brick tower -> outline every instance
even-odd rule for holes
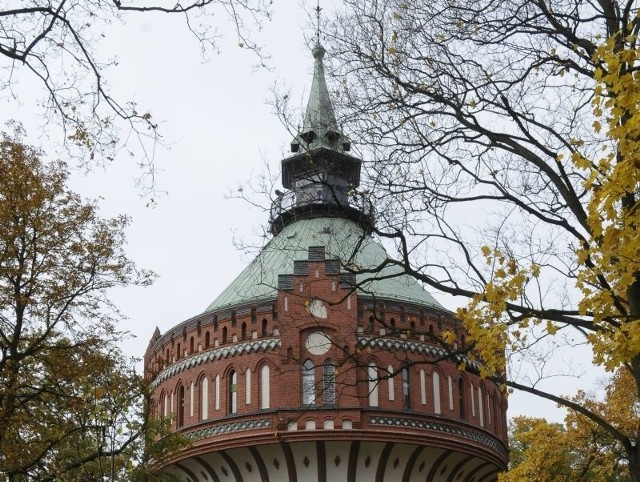
[[[171,417],[172,429],[185,433],[194,443],[171,460],[164,470],[186,481],[333,481],[490,481],[506,466],[506,402],[496,385],[480,378],[472,361],[465,372],[457,370],[464,355],[450,355],[437,340],[445,329],[457,334],[456,347],[464,347],[464,332],[459,322],[413,279],[401,274],[398,267],[383,264],[387,257],[384,248],[371,235],[375,215],[365,198],[354,196],[360,180],[361,160],[349,154],[350,143],[337,126],[324,75],[322,45],[314,46],[314,77],[303,126],[291,145],[292,155],[282,161],[282,182],[287,191],[279,194],[271,209],[270,224],[273,237],[248,267],[201,313],[169,329],[163,335],[156,329],[145,355],[145,372],[154,375],[152,404],[155,417]]]

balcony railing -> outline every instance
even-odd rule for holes
[[[308,189],[301,192],[289,191],[279,196],[271,205],[269,221],[272,233],[277,234],[290,222],[296,219],[314,217],[324,215],[336,215],[354,220],[362,225],[367,231],[371,230],[374,224],[374,208],[369,199],[361,195],[337,195],[330,190],[320,189],[313,191]]]

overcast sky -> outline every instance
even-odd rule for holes
[[[254,38],[270,57],[270,70],[253,68],[257,61],[254,54],[239,47],[229,24],[220,19],[217,25],[223,36],[219,43],[219,53],[210,53],[208,62],[204,62],[197,42],[178,19],[162,15],[143,15],[131,18],[126,24],[110,27],[102,48],[119,56],[119,65],[108,73],[108,80],[114,94],[121,99],[135,99],[142,110],[147,108],[160,123],[168,148],[158,147],[155,157],[158,170],[157,187],[166,194],[158,195],[155,207],[150,208],[134,180],[140,173],[131,157],[122,154],[105,170],[74,174],[73,187],[89,198],[99,198],[104,216],[126,213],[133,218],[128,233],[127,254],[142,267],[153,269],[160,276],[152,287],[114,290],[113,299],[128,319],[121,325],[135,337],[124,346],[129,354],[141,357],[156,326],[164,333],[174,325],[202,312],[254,256],[255,252],[239,250],[234,244],[235,239],[254,245],[262,243],[260,236],[268,213],[241,200],[227,198],[228,194],[265,171],[265,162],[279,173],[279,162],[287,152],[291,136],[279,122],[270,103],[272,86],[277,83],[290,89],[294,106],[303,107],[311,81],[313,61],[304,38],[314,35],[306,13],[314,8],[315,0],[275,5],[273,18]],[[5,97],[0,99],[0,111],[4,120],[12,118],[21,121],[28,130],[28,143],[42,146],[51,157],[59,155],[60,134],[44,125],[34,105],[44,93],[27,78],[17,77],[19,102]],[[553,406],[522,395],[510,398],[510,416],[520,413],[558,418],[563,415]],[[465,300],[452,300],[433,293],[447,308],[454,309]],[[572,393],[571,381],[563,380],[561,393]],[[588,366],[588,356],[577,363]]]

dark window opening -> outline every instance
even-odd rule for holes
[[[182,427],[184,424],[185,400],[185,390],[183,385],[180,385],[178,392],[178,409],[177,424],[178,428]]]
[[[462,378],[461,377],[458,381],[458,385],[459,405],[460,417],[461,419],[465,419],[465,404],[464,387],[464,383]]]
[[[262,321],[261,332],[261,336],[264,337],[268,336],[268,324],[267,319],[263,319]]]
[[[336,401],[335,376],[335,367],[330,359],[326,359],[323,366],[323,396],[325,405],[335,405]]]
[[[222,342],[223,344],[227,343],[228,335],[228,330],[226,326],[224,326],[222,332]]]
[[[410,396],[411,396],[409,372],[408,368],[405,366],[402,370],[402,379],[403,401],[403,406],[406,410],[411,408],[411,403]]]
[[[242,340],[246,340],[247,336],[247,324],[243,322],[241,326],[241,338]]]

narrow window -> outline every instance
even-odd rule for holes
[[[232,414],[237,412],[237,375],[236,371],[232,370],[229,374],[228,387],[228,413]]]
[[[237,326],[237,318],[235,310],[231,312],[231,326],[232,328],[236,328]]]
[[[421,404],[425,405],[427,400],[426,389],[426,377],[424,369],[420,369],[420,384]]]
[[[222,332],[222,343],[225,344],[227,343],[228,335],[228,330],[226,326],[224,326]]]
[[[483,395],[481,386],[478,386],[477,389],[478,403],[478,407],[480,426],[484,428],[484,424]]]
[[[394,401],[395,399],[395,392],[394,373],[393,368],[390,364],[387,369],[387,373],[388,379],[387,378],[388,386],[388,400],[390,401]]]
[[[189,405],[189,416],[192,417],[194,416],[195,393],[194,383],[193,380],[190,384],[189,391],[190,400]]]
[[[252,324],[256,324],[257,322],[257,318],[256,309],[257,308],[253,307],[251,309],[251,322]]]
[[[260,395],[261,399],[260,401],[261,405],[261,409],[268,409],[270,406],[270,371],[268,365],[264,365],[261,369],[260,378],[261,390]]]
[[[278,314],[277,303],[273,303],[272,306],[272,320],[277,321],[278,319]]]
[[[470,396],[471,394],[470,400],[472,415],[474,417],[476,416],[476,412],[475,407],[476,409],[475,399],[475,395],[474,388],[473,384],[470,383]]]
[[[247,334],[247,325],[244,321],[241,326],[241,338],[243,341],[246,340]]]
[[[205,334],[205,348],[208,348],[210,345],[210,333],[207,331]]]
[[[402,370],[402,375],[403,397],[403,409],[411,409],[411,402],[410,398],[411,394],[410,385],[410,376],[408,368],[405,366]]]
[[[245,404],[249,405],[250,403],[251,405],[251,369],[247,368],[245,376]]]
[[[326,359],[324,363],[323,370],[323,389],[324,405],[334,405],[336,402],[335,379],[335,368],[332,361],[330,359]]]
[[[267,319],[263,319],[262,321],[261,332],[261,336],[263,337],[267,337],[268,329],[268,324]]]
[[[368,367],[368,376],[369,402],[369,406],[374,407],[378,407],[378,372],[377,368],[373,362],[371,362]]]
[[[189,352],[190,354],[194,353],[194,338],[193,335],[190,339],[190,347]]]
[[[434,370],[433,375],[433,388],[434,410],[434,414],[441,414],[441,409],[440,386],[440,377],[438,372]]]
[[[218,318],[218,316],[216,315],[214,315],[214,319],[213,324],[214,332],[217,332],[219,327]]]
[[[306,360],[303,366],[302,377],[302,390],[303,404],[308,405],[315,405],[315,381],[314,366],[311,360]]]
[[[458,382],[459,408],[459,414],[461,419],[465,419],[466,417],[465,397],[464,394],[464,383],[462,378],[460,378]]]
[[[181,346],[179,342],[177,345],[177,348],[176,359],[180,359],[181,355]]]
[[[184,424],[185,399],[185,389],[183,385],[180,385],[178,389],[178,409],[177,424],[178,428],[182,427]]]
[[[200,417],[202,421],[208,419],[208,379],[205,375],[201,381],[199,386],[200,392],[199,396],[200,400],[201,415]]]
[[[214,406],[216,411],[221,409],[220,408],[220,374],[217,374],[215,380],[215,404]]]
[[[160,397],[160,413],[162,417],[166,417],[168,414],[168,410],[167,395],[163,392],[161,392]]]

